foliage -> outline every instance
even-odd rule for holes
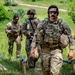
[[[11,14],[2,6],[0,6],[0,21],[7,19],[11,19]]]
[[[18,9],[17,12],[20,16],[21,17],[23,17],[25,14],[25,10],[23,9]]]
[[[60,3],[64,3],[66,1],[64,0],[59,0]]]
[[[32,0],[32,2],[35,2],[37,0]]]
[[[70,4],[68,14],[70,16],[74,23],[75,23],[75,2],[74,2]]]
[[[8,11],[9,12],[13,15],[14,15],[14,12],[12,8],[9,8]]]
[[[8,10],[13,16],[16,12],[20,17],[24,17],[24,16],[26,12],[24,9],[21,8],[17,9],[19,8],[15,9],[9,8]],[[15,11],[14,12],[14,10],[15,10]]]
[[[61,74],[59,75],[75,75],[73,68],[73,64],[71,64],[63,63],[61,71]]]
[[[4,0],[6,6],[10,6],[11,4],[10,0]]]
[[[3,5],[10,6],[17,6],[18,4],[13,0],[4,0],[5,4]]]

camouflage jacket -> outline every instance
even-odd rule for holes
[[[37,42],[38,43],[41,42],[39,43],[43,44],[47,42],[51,44],[52,46],[53,42],[55,44],[60,44],[59,41],[61,35],[64,34],[68,36],[69,41],[69,45],[70,49],[74,49],[73,41],[70,28],[69,27],[66,23],[61,20],[63,19],[57,19],[57,21],[56,22],[52,22],[47,18],[43,20],[43,21],[38,24],[36,32],[35,31],[34,37],[32,42],[31,47],[35,47]],[[43,34],[42,35],[42,33],[43,33]]]
[[[21,29],[21,24],[19,22],[16,24],[15,25],[13,21],[12,21],[10,22],[6,25],[5,33],[6,32],[8,37],[11,38],[17,38],[18,36],[22,36]]]
[[[29,38],[28,35],[28,33],[34,34],[35,30],[36,30],[37,26],[40,21],[39,19],[35,18],[31,20],[30,21],[28,17],[26,20],[25,18],[25,21],[22,26],[22,33],[28,38]]]

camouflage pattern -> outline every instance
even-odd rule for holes
[[[16,49],[16,56],[19,57],[20,56],[21,46],[22,35],[21,32],[21,24],[19,22],[16,24],[15,25],[13,21],[9,22],[6,26],[5,32],[6,32],[8,39],[8,44],[9,46],[8,51],[11,56],[13,53],[13,47],[15,41],[17,46]]]
[[[61,37],[64,33],[68,38],[68,44],[70,49],[74,49],[73,41],[71,33],[71,31],[68,25],[60,19],[57,19],[57,21],[53,22],[50,21],[49,18],[44,19],[42,22],[41,22],[38,24],[37,29],[34,35],[34,37],[32,41],[31,47],[34,48],[38,45],[36,44],[40,44],[42,47],[42,51],[41,49],[42,52],[40,54],[42,62],[42,68],[44,75],[59,75],[61,66],[62,66],[62,50],[63,48],[61,44],[60,45],[61,41],[60,43],[61,40],[59,39],[63,39]],[[64,42],[63,44],[65,44]]]
[[[44,75],[59,75],[59,72],[61,68],[62,64],[62,51],[60,49],[52,50],[51,51],[45,50],[43,49],[41,53],[41,58],[42,62],[41,62],[43,73],[44,71]]]
[[[36,13],[35,9],[32,9],[32,8],[28,10],[27,13],[28,14],[36,14]]]
[[[39,23],[37,27],[38,29],[34,35],[35,35],[34,38],[33,42],[35,40],[37,43],[47,45],[48,42],[50,44],[47,46],[51,46],[51,48],[53,44],[59,44],[61,47],[62,49],[62,45],[60,44],[61,42],[60,43],[62,34],[65,34],[69,40],[68,44],[70,48],[70,49],[74,49],[73,40],[71,33],[71,31],[68,25],[60,19],[59,19],[55,22],[54,23],[50,23],[49,19],[47,18],[44,20],[40,23]],[[35,44],[34,46],[36,46]],[[67,39],[66,38],[66,40],[67,40]],[[62,41],[63,41],[63,40],[62,39]],[[34,45],[34,42],[33,43]],[[32,44],[32,46],[33,46],[33,45]]]
[[[30,24],[30,21],[28,17],[23,24],[22,28],[22,32],[26,37],[26,46],[25,44],[26,50],[25,48],[27,55],[27,57],[29,57],[30,51],[31,39],[32,41],[33,35],[37,27],[37,24],[41,21],[39,19],[35,18],[32,19]],[[28,60],[28,65],[31,66],[35,66],[35,62],[29,59]],[[32,35],[28,36],[28,34],[29,33]],[[31,26],[33,25],[33,27]],[[31,24],[32,23],[32,25]]]

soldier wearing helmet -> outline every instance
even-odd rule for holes
[[[69,45],[69,51],[68,58],[69,60],[73,58],[73,52],[74,46],[72,36],[71,31],[68,25],[69,24],[67,24],[60,19],[58,18],[59,12],[58,7],[55,5],[51,5],[48,9],[48,18],[46,18],[38,24],[37,29],[34,35],[31,45],[31,51],[35,50],[35,48],[36,48],[38,44],[42,46],[41,49],[42,47],[40,55],[41,59],[41,63],[43,72],[43,75],[60,75],[60,71],[62,64],[62,58],[63,60],[62,56],[62,52],[63,48],[64,48]]]
[[[33,10],[32,8],[27,11],[28,18],[26,18],[23,24],[22,28],[22,32],[26,37],[26,42],[25,46],[26,48],[25,49],[27,54],[28,60],[28,64],[29,68],[34,68],[35,66],[35,62],[36,64],[37,58],[36,60],[32,60],[29,58],[30,54],[30,47],[33,37],[33,36],[38,24],[40,21],[39,19],[35,17],[36,12],[34,8]]]

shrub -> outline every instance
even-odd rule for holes
[[[5,4],[3,5],[10,6],[11,6],[11,1],[9,0],[4,0]]]
[[[70,6],[68,13],[68,14],[75,24],[75,2],[71,4],[70,4],[69,8]]]
[[[14,2],[13,4],[12,2],[12,6],[17,6],[18,4]]]
[[[23,9],[18,9],[17,12],[21,18],[22,17],[25,15],[25,10]]]
[[[11,14],[6,10],[5,9],[3,6],[0,6],[0,21],[7,19],[11,19]]]
[[[4,0],[5,4],[3,5],[10,6],[17,6],[18,4],[14,1],[16,0]]]
[[[37,0],[32,0],[32,2],[35,2]]]
[[[10,9],[9,7],[8,12],[12,14],[10,15],[13,15],[17,12],[15,11],[11,8]]]

